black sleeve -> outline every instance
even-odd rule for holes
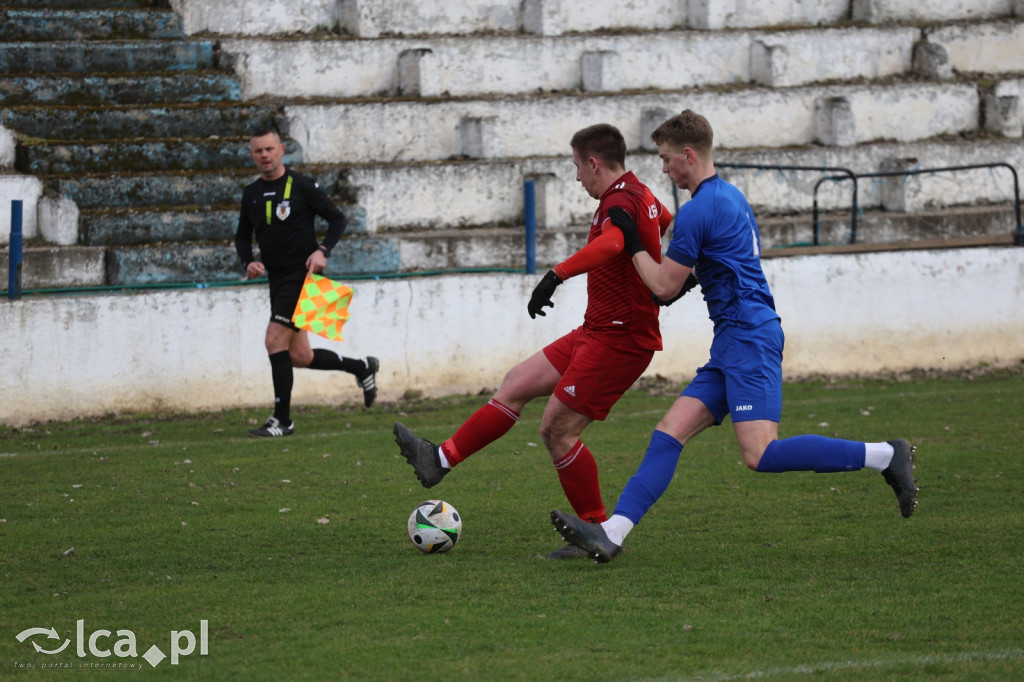
[[[328,227],[326,234],[321,243],[328,249],[333,249],[344,232],[347,226],[347,221],[344,214],[312,179],[309,179],[307,195],[308,205],[311,212],[327,221]]]
[[[248,213],[246,209],[249,190],[247,187],[243,194],[237,229],[236,228],[235,241],[236,251],[241,261],[243,268],[255,260],[252,247],[253,229]]]

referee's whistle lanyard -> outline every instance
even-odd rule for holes
[[[292,186],[293,176],[289,175],[287,178],[282,202],[278,206],[276,212],[277,217],[282,221],[286,220],[290,214],[290,197]],[[273,215],[274,215],[272,199],[266,202],[266,221],[268,228],[271,224]]]

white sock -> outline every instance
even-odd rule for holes
[[[888,468],[894,454],[894,448],[888,443],[865,443],[865,467],[881,472]]]
[[[442,447],[438,446],[439,461],[441,466],[445,469],[450,469],[451,466],[444,453]]]
[[[610,540],[617,545],[622,545],[625,538],[634,526],[634,523],[626,517],[619,515],[614,515],[606,521],[601,523],[603,529]]]

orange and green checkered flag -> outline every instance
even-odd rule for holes
[[[343,341],[342,327],[349,318],[348,306],[351,299],[352,292],[351,288],[323,276],[308,273],[291,320],[298,328],[307,330],[331,340]]]

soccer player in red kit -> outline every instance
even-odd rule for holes
[[[489,402],[477,410],[453,435],[438,446],[415,435],[400,422],[393,425],[397,444],[424,487],[433,487],[456,465],[508,432],[515,425],[524,406],[534,398],[549,396],[539,429],[570,505],[579,518],[598,523],[606,519],[594,456],[579,438],[593,420],[604,420],[614,404],[648,367],[655,351],[663,348],[658,321],[659,309],[625,253],[622,232],[608,218],[608,209],[619,206],[636,220],[640,238],[651,257],[660,262],[661,238],[671,221],[672,215],[632,173],[625,170],[626,144],[619,130],[609,124],[597,124],[578,131],[570,141],[577,179],[590,196],[599,200],[586,245],[543,276],[526,307],[531,317],[545,316],[544,307],[553,307],[552,296],[557,286],[570,277],[587,273],[587,306],[582,325],[513,367]],[[569,558],[585,556],[574,545],[568,545],[550,554],[548,558]]]

